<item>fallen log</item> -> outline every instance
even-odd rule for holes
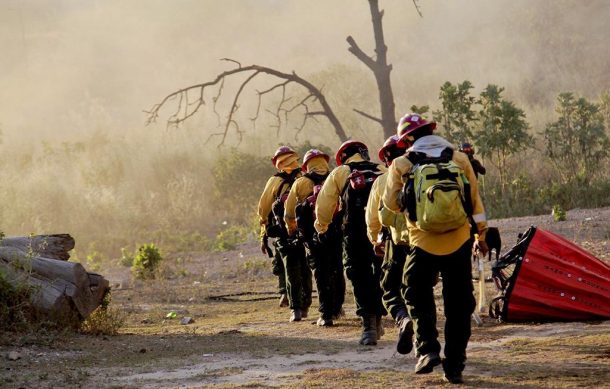
[[[89,316],[102,302],[109,290],[109,282],[101,275],[94,273],[88,273],[80,263],[69,262],[69,252],[74,246],[74,239],[68,234],[44,235],[28,237],[16,237],[4,238],[0,243],[0,270],[11,285],[16,286],[25,286],[31,288],[31,296],[30,300],[35,311],[55,321],[78,319],[83,320]]]

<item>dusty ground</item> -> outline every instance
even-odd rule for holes
[[[441,368],[427,376],[415,376],[412,372],[415,361],[414,355],[402,356],[394,353],[394,342],[397,332],[389,319],[385,321],[386,333],[379,345],[373,348],[358,346],[359,326],[355,317],[352,295],[347,296],[346,315],[334,328],[317,328],[315,305],[308,319],[299,323],[288,323],[288,309],[277,307],[269,261],[258,254],[255,245],[249,244],[234,252],[211,254],[189,253],[174,254],[167,258],[165,268],[166,279],[158,282],[132,283],[126,270],[107,271],[115,284],[112,304],[126,314],[126,324],[118,336],[96,336],[59,333],[0,334],[0,388],[63,387],[272,387],[276,386],[311,387],[418,387],[442,385]],[[474,327],[468,353],[469,358],[465,374],[467,386],[486,388],[608,387],[610,380],[610,322],[535,324],[524,325],[500,324],[483,315],[483,327]],[[491,221],[502,230],[504,251],[515,243],[517,234],[533,224],[559,233],[583,246],[605,261],[610,262],[610,208],[568,211],[568,221],[556,223],[548,216],[507,219]],[[183,316],[193,316],[195,323],[181,326],[178,321]],[[12,362],[6,356],[14,350],[21,358]],[[172,310],[177,313],[177,319],[166,319],[165,315]],[[488,283],[488,293],[492,293],[493,285]]]

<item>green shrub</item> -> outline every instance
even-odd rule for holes
[[[133,265],[134,259],[134,254],[123,247],[122,249],[121,247],[121,257],[119,261],[120,264],[125,267],[130,267]]]
[[[158,249],[153,242],[151,243],[140,246],[134,258],[132,266],[132,271],[135,277],[139,279],[155,279],[155,272],[159,264],[163,259]]]
[[[552,212],[553,218],[555,222],[564,221],[566,220],[566,211],[559,205],[557,204],[553,206]]]
[[[232,250],[236,249],[238,245],[247,241],[249,236],[253,235],[253,231],[249,228],[245,226],[238,226],[229,227],[219,232],[212,247],[213,251],[219,252]]]
[[[125,322],[125,314],[119,308],[110,307],[111,295],[109,292],[103,300],[101,305],[93,312],[89,316],[80,326],[80,331],[84,333],[95,335],[116,335]]]
[[[97,251],[93,251],[86,256],[86,267],[88,271],[97,272],[101,270],[102,268],[102,263],[104,259],[103,255],[99,252]]]
[[[31,314],[30,296],[32,291],[28,286],[19,286],[15,287],[9,283],[1,269],[0,270],[0,329],[12,329],[26,324]]]
[[[270,271],[271,263],[268,259],[247,259],[242,265],[242,269],[244,273],[248,275],[255,276],[266,274]]]

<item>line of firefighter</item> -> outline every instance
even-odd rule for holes
[[[280,147],[271,160],[278,172],[268,180],[259,202],[258,213],[261,224],[261,251],[273,258],[273,270],[278,279],[281,306],[289,305],[291,313],[290,321],[299,321],[307,316],[311,304],[312,278],[310,266],[314,273],[319,299],[319,326],[331,326],[343,313],[345,286],[343,271],[352,284],[357,313],[362,323],[361,345],[375,345],[384,332],[380,319],[389,312],[399,328],[397,351],[407,355],[415,346],[418,359],[415,368],[416,374],[426,374],[442,363],[445,381],[461,384],[466,358],[466,347],[471,333],[470,322],[475,306],[471,276],[471,251],[486,253],[485,235],[487,227],[484,209],[478,190],[477,176],[486,170],[473,156],[475,150],[466,142],[457,151],[446,139],[433,134],[437,124],[416,114],[406,114],[399,122],[396,135],[388,138],[378,154],[385,167],[371,161],[365,143],[353,140],[344,142],[335,154],[337,168],[329,172],[329,155],[315,149],[308,150],[300,167],[297,153],[288,146]],[[425,223],[438,215],[427,216],[411,198],[418,196],[413,178],[445,175],[448,171],[460,192],[463,209],[460,215],[450,208],[444,211],[457,216],[436,226]],[[445,318],[445,358],[441,360],[433,289],[440,276],[442,280]],[[418,175],[419,170],[431,163],[441,169],[430,175]],[[451,192],[453,187],[440,185],[427,191]],[[268,238],[274,238],[275,256],[268,245]],[[442,201],[437,201],[436,207],[444,207]]]

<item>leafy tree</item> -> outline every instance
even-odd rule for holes
[[[472,138],[472,129],[473,123],[476,119],[476,113],[472,108],[476,98],[470,95],[470,91],[473,87],[472,83],[466,80],[460,84],[454,85],[447,81],[441,86],[440,91],[439,98],[442,104],[442,109],[433,112],[433,116],[442,129],[446,138],[453,143],[459,143]]]
[[[587,100],[583,97],[577,98],[570,91],[559,95],[557,101],[556,111],[559,115],[559,119],[555,122],[547,124],[543,134],[546,145],[546,154],[556,166],[562,178],[565,183],[576,180],[582,184],[587,185],[602,171],[601,167],[604,161],[609,156],[610,141],[605,131],[604,118],[600,110],[600,106]]]
[[[429,106],[427,105],[420,106],[414,105],[413,104],[410,108],[410,112],[415,113],[422,115],[424,115],[428,113],[429,111]]]
[[[487,159],[498,169],[501,187],[501,193],[504,193],[508,180],[507,164],[512,155],[530,146],[533,138],[527,133],[529,126],[526,120],[525,112],[510,101],[506,100],[502,97],[503,88],[489,84],[481,94],[478,102],[481,106],[479,113],[479,127],[476,133],[476,143],[482,156]]]

